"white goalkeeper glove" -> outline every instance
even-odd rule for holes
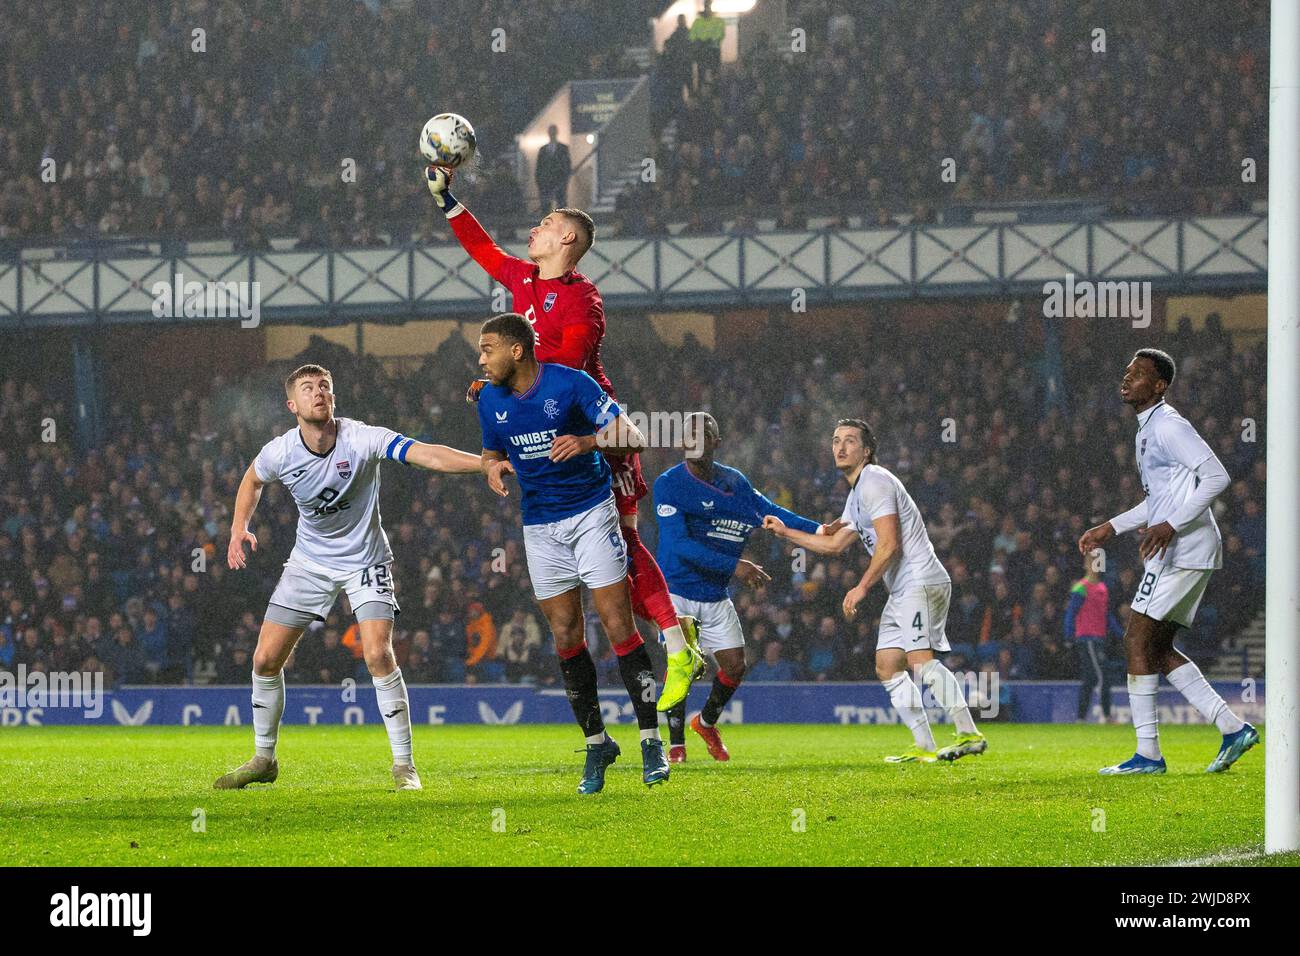
[[[451,193],[449,187],[452,171],[439,166],[431,166],[426,167],[427,186],[434,200],[441,210],[449,217],[459,210],[459,203]]]

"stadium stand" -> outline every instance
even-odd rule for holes
[[[121,237],[224,238],[252,250],[291,236],[302,249],[446,241],[420,185],[411,120],[436,103],[473,117],[481,135],[482,164],[460,191],[470,207],[516,225],[528,218],[514,170],[513,135],[566,80],[641,74],[630,49],[646,42],[646,20],[665,5],[651,0],[409,0],[405,2],[178,0],[170,5],[72,2],[70,16],[50,18],[38,4],[14,8],[1,35],[0,244]],[[792,54],[784,37],[764,37],[709,82],[693,86],[673,43],[652,64],[660,177],[621,194],[614,229],[627,233],[801,227],[806,223],[932,221],[944,205],[1096,197],[1107,215],[1240,210],[1243,159],[1254,158],[1266,183],[1267,12],[1264,4],[1232,0],[1166,18],[1155,5],[1045,0],[975,0],[954,16],[941,0],[873,2],[790,2],[787,22],[807,31],[808,54]],[[1092,29],[1100,23],[1141,43],[1094,53]],[[498,26],[506,31],[506,48],[487,56],[480,49]],[[343,188],[341,162],[357,162],[357,188]],[[55,159],[58,183],[40,180],[40,160]],[[195,24],[205,24],[205,53],[192,50]],[[941,181],[939,165],[955,159],[956,182]],[[504,86],[494,76],[527,74],[530,83]],[[936,61],[935,48],[958,52]]]
[[[1020,327],[965,321],[955,305],[943,337],[902,337],[886,316],[873,316],[868,339],[828,350],[775,323],[743,350],[714,352],[688,337],[680,346],[660,342],[612,317],[607,369],[630,409],[710,409],[724,429],[719,460],[743,469],[773,500],[824,521],[840,514],[846,491],[826,452],[830,425],[844,415],[863,415],[878,428],[881,460],[908,484],[955,585],[948,631],[959,663],[1017,678],[1074,677],[1073,651],[1062,638],[1065,599],[1081,568],[1074,542],[1087,525],[1138,501],[1129,418],[1112,391],[1136,339],[1085,333],[1073,340],[1066,369],[1053,369],[1035,335]],[[107,411],[106,444],[80,453],[66,442],[42,441],[44,422],[68,422],[70,411],[57,386],[8,362],[0,390],[0,666],[104,670],[114,682],[245,682],[261,616],[293,537],[297,511],[280,485],[269,486],[254,521],[261,548],[239,576],[224,568],[229,513],[241,474],[262,443],[290,426],[279,379],[290,363],[256,364],[243,378],[179,379],[148,402],[116,397]],[[499,501],[477,480],[387,467],[382,501],[403,609],[395,641],[409,681],[555,681],[546,634],[526,579],[515,498]],[[1174,352],[1182,365],[1173,404],[1197,424],[1235,480],[1216,506],[1228,551],[1192,633],[1196,655],[1208,665],[1223,641],[1253,620],[1264,602],[1264,440],[1242,441],[1242,418],[1263,416],[1264,345],[1232,341],[1213,315],[1200,332],[1184,321],[1174,333],[1148,337]],[[736,597],[753,649],[766,662],[756,671],[813,680],[869,679],[881,598],[877,592],[847,634],[837,615],[840,598],[864,565],[861,549],[795,571],[789,554],[759,532],[749,554],[774,575],[771,585]],[[340,414],[382,424],[428,440],[477,449],[478,425],[462,399],[476,356],[454,335],[431,356],[399,368],[318,339],[303,355],[335,371]],[[330,618],[305,637],[287,676],[298,683],[365,675],[341,601]],[[1120,618],[1135,587],[1136,545],[1115,546],[1105,575]],[[658,449],[645,455],[651,478],[677,461],[680,452]],[[601,677],[618,684],[611,650],[599,638]],[[764,371],[778,353],[788,372],[778,377]]]
[[[764,36],[714,83],[692,84],[690,66],[670,43],[655,67],[656,114],[659,127],[669,127],[658,156],[662,180],[623,194],[621,209],[628,231],[656,230],[670,217],[704,207],[689,231],[753,231],[755,218],[770,217],[781,227],[801,227],[809,214],[827,216],[832,227],[851,215],[885,226],[899,220],[930,221],[941,204],[1100,198],[1109,216],[1176,211],[1229,212],[1243,209],[1241,160],[1267,155],[1267,10],[1259,4],[1230,2],[1166,18],[1156,5],[981,0],[955,8],[938,0],[872,3],[807,0],[789,4],[788,23],[805,29],[807,54],[790,54],[791,38]],[[1093,30],[1102,23],[1116,36],[1142,36],[1141,51],[1095,52]],[[955,182],[944,182],[938,174],[945,159],[955,160]],[[932,50],[952,51],[936,61]]]
[[[29,6],[11,11],[0,39],[3,115],[0,119],[0,237],[68,239],[126,235],[232,238],[255,249],[271,235],[298,235],[303,245],[375,245],[393,221],[416,223],[427,208],[410,117],[428,114],[430,102],[475,117],[487,160],[473,194],[480,209],[515,208],[513,172],[504,159],[516,132],[558,86],[571,79],[621,73],[622,51],[645,21],[643,0],[450,0],[415,0],[406,4],[331,0],[192,0],[159,5],[112,0],[70,3],[71,15],[55,17]],[[354,159],[361,195],[343,188],[341,162]],[[42,159],[54,158],[59,174],[53,189],[38,177]],[[498,28],[505,30],[503,51],[488,54],[483,49]],[[493,77],[529,75],[530,83],[506,87]],[[195,26],[204,28],[204,52],[193,49]]]

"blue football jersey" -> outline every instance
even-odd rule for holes
[[[710,483],[696,477],[683,462],[663,473],[654,483],[653,492],[659,531],[657,559],[672,593],[691,600],[713,602],[727,598],[727,588],[751,533],[760,526],[765,515],[777,515],[787,526],[814,534],[820,524],[782,508],[754,489],[744,473],[715,462]]]
[[[521,491],[522,521],[526,526],[562,520],[595,507],[612,495],[610,469],[603,455],[595,451],[557,463],[549,458],[553,441],[560,435],[586,436],[594,434],[621,414],[618,404],[585,372],[555,364],[541,363],[536,380],[527,392],[517,395],[508,387],[486,384],[477,403],[484,450],[504,452],[513,464]]]

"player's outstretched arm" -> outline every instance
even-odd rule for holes
[[[253,551],[257,551],[257,538],[248,528],[249,523],[259,501],[265,485],[257,476],[254,465],[250,464],[244,475],[237,492],[227,556],[228,567],[232,569],[243,569],[246,565],[246,556],[243,549],[244,542],[248,542]]]
[[[798,547],[802,547],[815,553],[828,555],[841,553],[849,547],[858,536],[852,527],[842,526],[830,534],[823,534],[819,531],[811,533],[791,528],[784,523],[780,517],[771,514],[764,517],[762,527]]]
[[[478,221],[449,191],[452,172],[441,167],[429,166],[425,172],[427,186],[436,203],[446,216],[457,239],[468,254],[496,281],[505,281],[503,270],[509,262],[522,262],[507,253],[498,246]]]
[[[455,449],[445,445],[414,442],[405,453],[405,463],[430,470],[447,473],[464,474],[481,472],[483,465],[482,456]]]
[[[760,517],[771,515],[776,517],[788,527],[813,534],[820,534],[822,526],[817,522],[799,515],[777,504],[751,486],[750,490],[755,509]]]

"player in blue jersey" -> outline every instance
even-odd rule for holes
[[[484,322],[479,341],[480,365],[489,381],[476,404],[482,430],[483,468],[493,492],[505,496],[504,475],[513,473],[519,482],[526,558],[534,592],[554,636],[567,695],[586,740],[586,762],[578,793],[591,794],[603,789],[606,769],[621,753],[617,743],[606,734],[599,707],[596,670],[585,640],[580,585],[586,585],[617,657],[620,674],[629,693],[640,730],[644,781],[649,786],[666,781],[670,772],[659,734],[655,679],[651,662],[634,622],[627,579],[628,561],[605,454],[633,454],[644,448],[644,438],[609,395],[585,371],[535,360],[533,328],[521,314],[505,313]]]
[[[716,726],[720,713],[735,692],[746,672],[744,641],[740,621],[727,589],[733,576],[751,587],[759,587],[771,580],[761,567],[741,557],[750,535],[769,514],[779,517],[786,526],[813,534],[825,533],[818,523],[781,508],[756,490],[742,472],[713,461],[721,437],[716,420],[707,413],[694,413],[685,421],[685,460],[659,476],[652,487],[659,530],[657,561],[663,569],[677,613],[698,619],[701,649],[713,656],[718,669],[709,696],[701,711],[690,718],[690,727],[701,736],[714,760],[730,759]],[[669,707],[670,762],[685,761],[685,702]]]

